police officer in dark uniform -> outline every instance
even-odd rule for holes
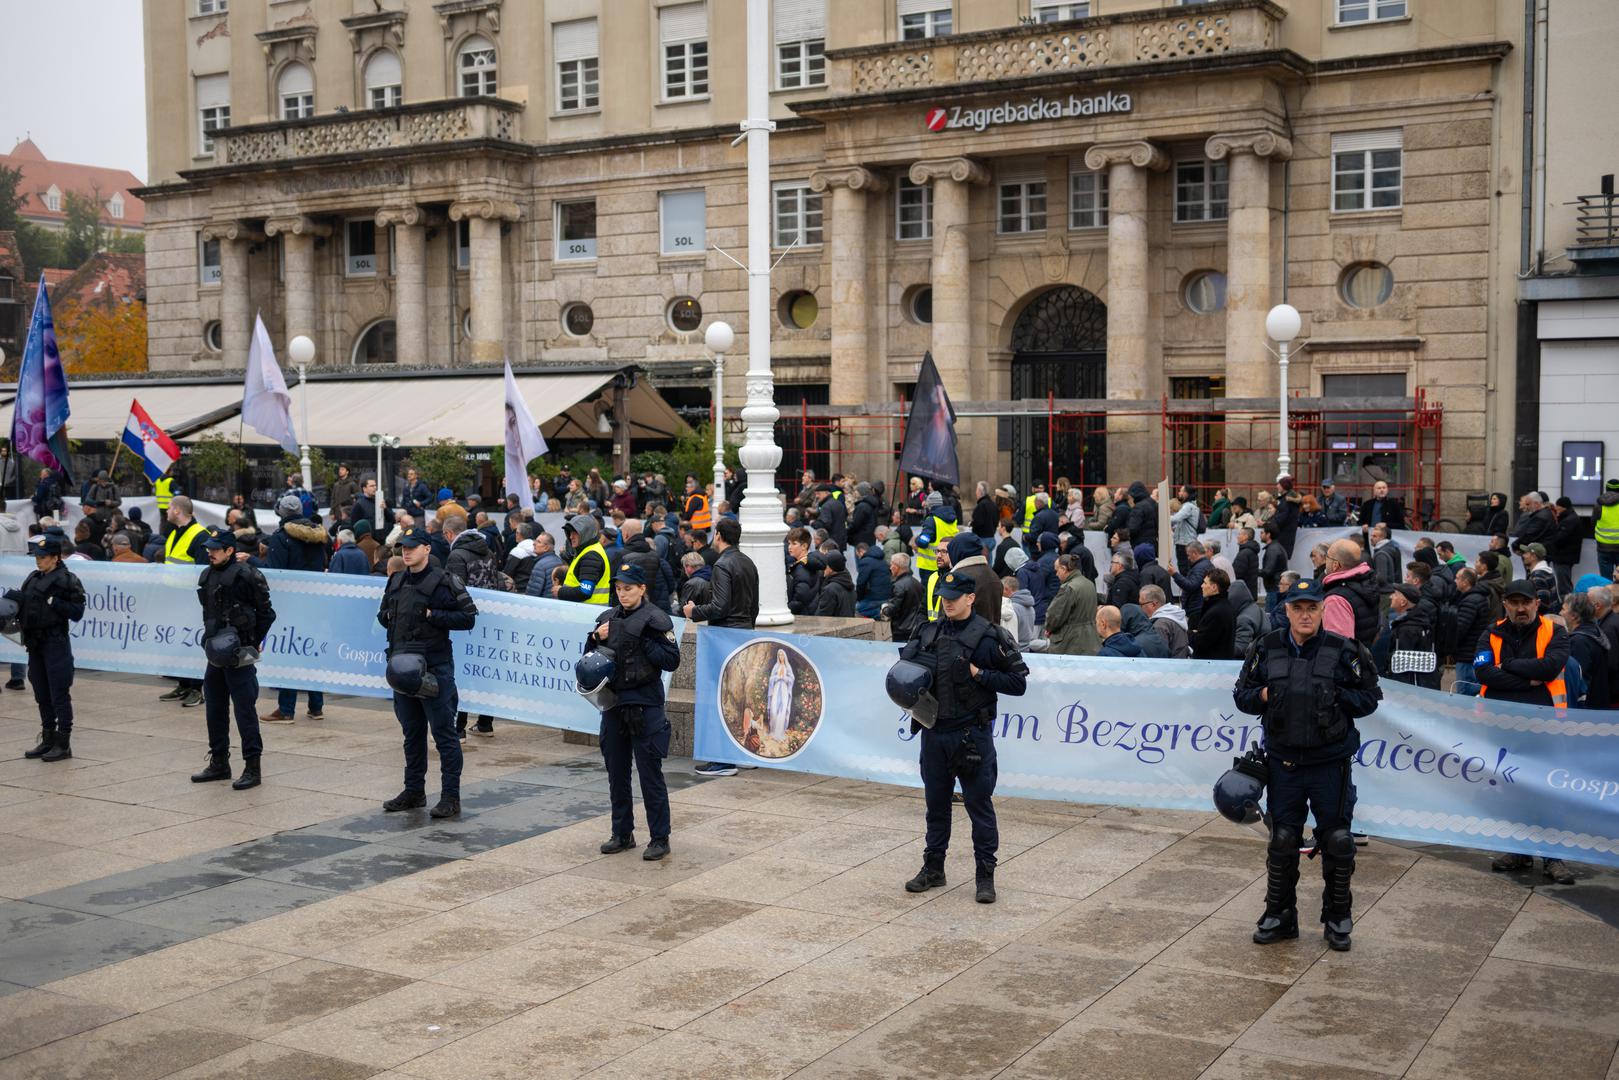
[[[430,814],[436,818],[454,817],[460,813],[459,793],[462,753],[455,727],[456,690],[450,632],[472,629],[478,612],[462,580],[439,567],[430,565],[430,543],[426,529],[412,528],[399,541],[406,568],[389,577],[377,618],[388,631],[388,681],[393,690],[394,711],[404,733],[405,774],[403,791],[382,805],[389,813],[426,805],[427,734],[430,730],[441,761],[441,798]]]
[[[586,644],[587,655],[599,651],[612,653],[612,670],[606,681],[612,698],[603,700],[600,746],[608,774],[613,834],[599,848],[604,855],[634,848],[634,810],[629,781],[632,759],[639,777],[651,839],[641,857],[652,862],[669,855],[670,807],[661,765],[669,750],[671,731],[664,707],[663,673],[675,671],[680,665],[680,651],[669,615],[647,601],[647,581],[642,567],[625,561],[611,573],[618,605],[601,614]]]
[[[1350,825],[1356,796],[1350,768],[1361,739],[1354,721],[1375,711],[1381,696],[1371,655],[1363,644],[1322,629],[1322,587],[1312,580],[1300,580],[1282,596],[1289,625],[1271,632],[1251,645],[1234,690],[1235,704],[1241,712],[1261,716],[1268,773],[1267,803],[1271,832],[1267,855],[1267,901],[1252,940],[1262,945],[1299,937],[1296,897],[1301,843],[1307,812],[1315,816],[1315,850],[1321,854],[1324,889],[1321,919],[1327,944],[1336,951],[1348,951],[1352,927],[1350,886],[1356,848]]]
[[[931,727],[912,716],[912,733],[921,732],[919,759],[926,804],[926,830],[923,867],[904,887],[914,893],[945,885],[945,861],[951,831],[952,795],[957,777],[971,822],[976,871],[976,900],[993,904],[998,831],[992,800],[997,774],[997,759],[991,728],[997,714],[997,692],[1020,696],[1025,692],[1028,669],[1009,634],[973,612],[976,583],[967,573],[948,572],[936,588],[943,610],[941,619],[925,624],[901,649],[901,659],[922,665],[932,673],[931,692],[938,705]]]
[[[260,648],[276,619],[266,578],[257,568],[237,559],[238,538],[229,529],[212,529],[201,545],[209,563],[199,575],[198,592],[203,614],[202,642],[207,664],[202,682],[209,743],[209,763],[190,779],[195,783],[232,779],[229,756],[230,714],[234,711],[244,762],[242,774],[231,783],[234,790],[252,789],[261,783],[260,760],[263,747],[256,705],[259,689],[255,668]]]
[[[41,717],[40,743],[24,753],[26,758],[52,762],[72,758],[70,741],[73,722],[73,710],[70,693],[75,668],[69,635],[69,623],[83,618],[86,600],[81,580],[64,566],[61,555],[72,546],[62,529],[51,527],[29,541],[36,564],[19,589],[7,590],[4,598],[17,603],[22,642],[28,654],[27,673]]]

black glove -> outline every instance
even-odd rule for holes
[[[640,740],[644,731],[644,706],[636,705],[623,705],[618,708],[620,721],[626,733],[633,739]]]

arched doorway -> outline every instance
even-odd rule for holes
[[[1012,333],[1011,393],[1013,399],[1102,398],[1106,396],[1106,307],[1092,293],[1072,285],[1054,288],[1037,296],[1018,317]],[[1034,479],[1047,480],[1048,466],[1051,477],[1066,476],[1076,484],[1093,485],[1106,477],[1106,428],[1103,419],[1069,419],[1050,425],[1045,417],[1012,420],[1013,482],[1026,495]]]
[[[352,361],[355,365],[395,363],[397,358],[396,345],[396,324],[394,320],[384,319],[372,323],[358,336],[353,350]]]

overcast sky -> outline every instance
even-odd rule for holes
[[[125,169],[147,180],[142,0],[0,0],[6,27],[0,85],[0,152],[8,152],[15,142],[30,134],[43,153],[53,160]]]

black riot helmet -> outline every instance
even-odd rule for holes
[[[402,695],[427,699],[436,698],[439,692],[439,686],[436,677],[429,669],[425,655],[421,653],[395,652],[388,660],[385,675],[386,682],[394,691]]]
[[[1268,762],[1256,743],[1245,755],[1234,759],[1233,767],[1222,775],[1216,782],[1213,789],[1213,805],[1224,817],[1238,824],[1251,824],[1261,820],[1260,802],[1268,779]]]
[[[204,649],[207,660],[210,665],[221,668],[234,668],[240,666],[242,645],[237,629],[228,626],[204,640]]]
[[[886,680],[887,694],[894,703],[909,711],[913,719],[924,727],[933,728],[937,712],[937,702],[931,690],[933,683],[933,672],[926,667],[913,661],[900,660],[890,668]]]
[[[20,607],[16,601],[0,598],[0,634],[20,644],[21,627],[20,616]]]
[[[577,659],[574,665],[574,674],[577,692],[599,710],[605,711],[614,707],[616,703],[616,695],[609,687],[609,682],[616,669],[616,658],[611,648],[599,648]]]

